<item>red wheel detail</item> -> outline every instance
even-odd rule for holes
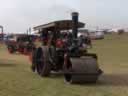
[[[32,58],[33,54],[34,53],[30,52],[29,56],[29,60],[32,64]]]
[[[8,49],[9,53],[13,53],[13,50],[10,48]]]
[[[28,55],[28,51],[27,48],[24,48],[24,52],[23,53],[24,55]]]
[[[18,51],[18,53],[19,51],[22,55],[24,52],[23,48],[19,48]]]

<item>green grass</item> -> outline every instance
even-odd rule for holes
[[[99,65],[104,72],[102,76],[100,77],[98,82],[96,84],[72,85],[65,84],[62,76],[58,76],[46,78],[42,78],[35,73],[31,72],[30,67],[30,63],[28,57],[26,56],[21,55],[17,54],[12,55],[8,54],[7,50],[6,50],[5,46],[0,45],[0,96],[128,96],[128,51],[127,53],[128,47],[128,36],[127,34],[119,36],[115,34],[116,35],[107,35],[104,40],[100,40],[96,41],[93,42],[93,49],[89,50],[90,52],[94,52],[98,54],[98,59]]]

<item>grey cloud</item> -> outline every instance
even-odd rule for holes
[[[71,18],[70,15],[72,11],[78,11],[80,14],[80,21],[86,22],[88,26],[90,29],[90,25],[94,27],[98,25],[103,26],[107,25],[120,23],[118,26],[122,24],[122,26],[125,25],[125,26],[128,25],[126,21],[127,21],[127,15],[128,17],[127,10],[127,5],[128,1],[126,0],[3,0],[1,1],[0,10],[0,24],[4,26],[5,30],[5,32],[25,32],[28,27],[32,27],[36,25],[46,23],[55,20],[65,19],[69,19]],[[116,17],[113,16],[117,15],[116,16]]]

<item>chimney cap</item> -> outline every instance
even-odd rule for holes
[[[72,16],[78,16],[80,14],[77,12],[72,12]]]

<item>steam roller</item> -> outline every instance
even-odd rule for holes
[[[51,72],[59,72],[61,71],[64,76],[64,80],[69,83],[95,83],[98,79],[98,77],[102,74],[102,70],[99,68],[97,55],[94,53],[88,53],[87,48],[88,45],[86,37],[82,36],[78,37],[78,28],[83,28],[85,24],[81,22],[78,21],[78,15],[80,15],[76,12],[73,12],[72,15],[72,20],[64,20],[56,21],[34,27],[34,30],[38,31],[42,39],[42,45],[35,48],[32,52],[33,52],[31,56],[32,60],[32,67],[31,67],[33,71],[38,73],[40,76],[45,77],[49,76]]]

